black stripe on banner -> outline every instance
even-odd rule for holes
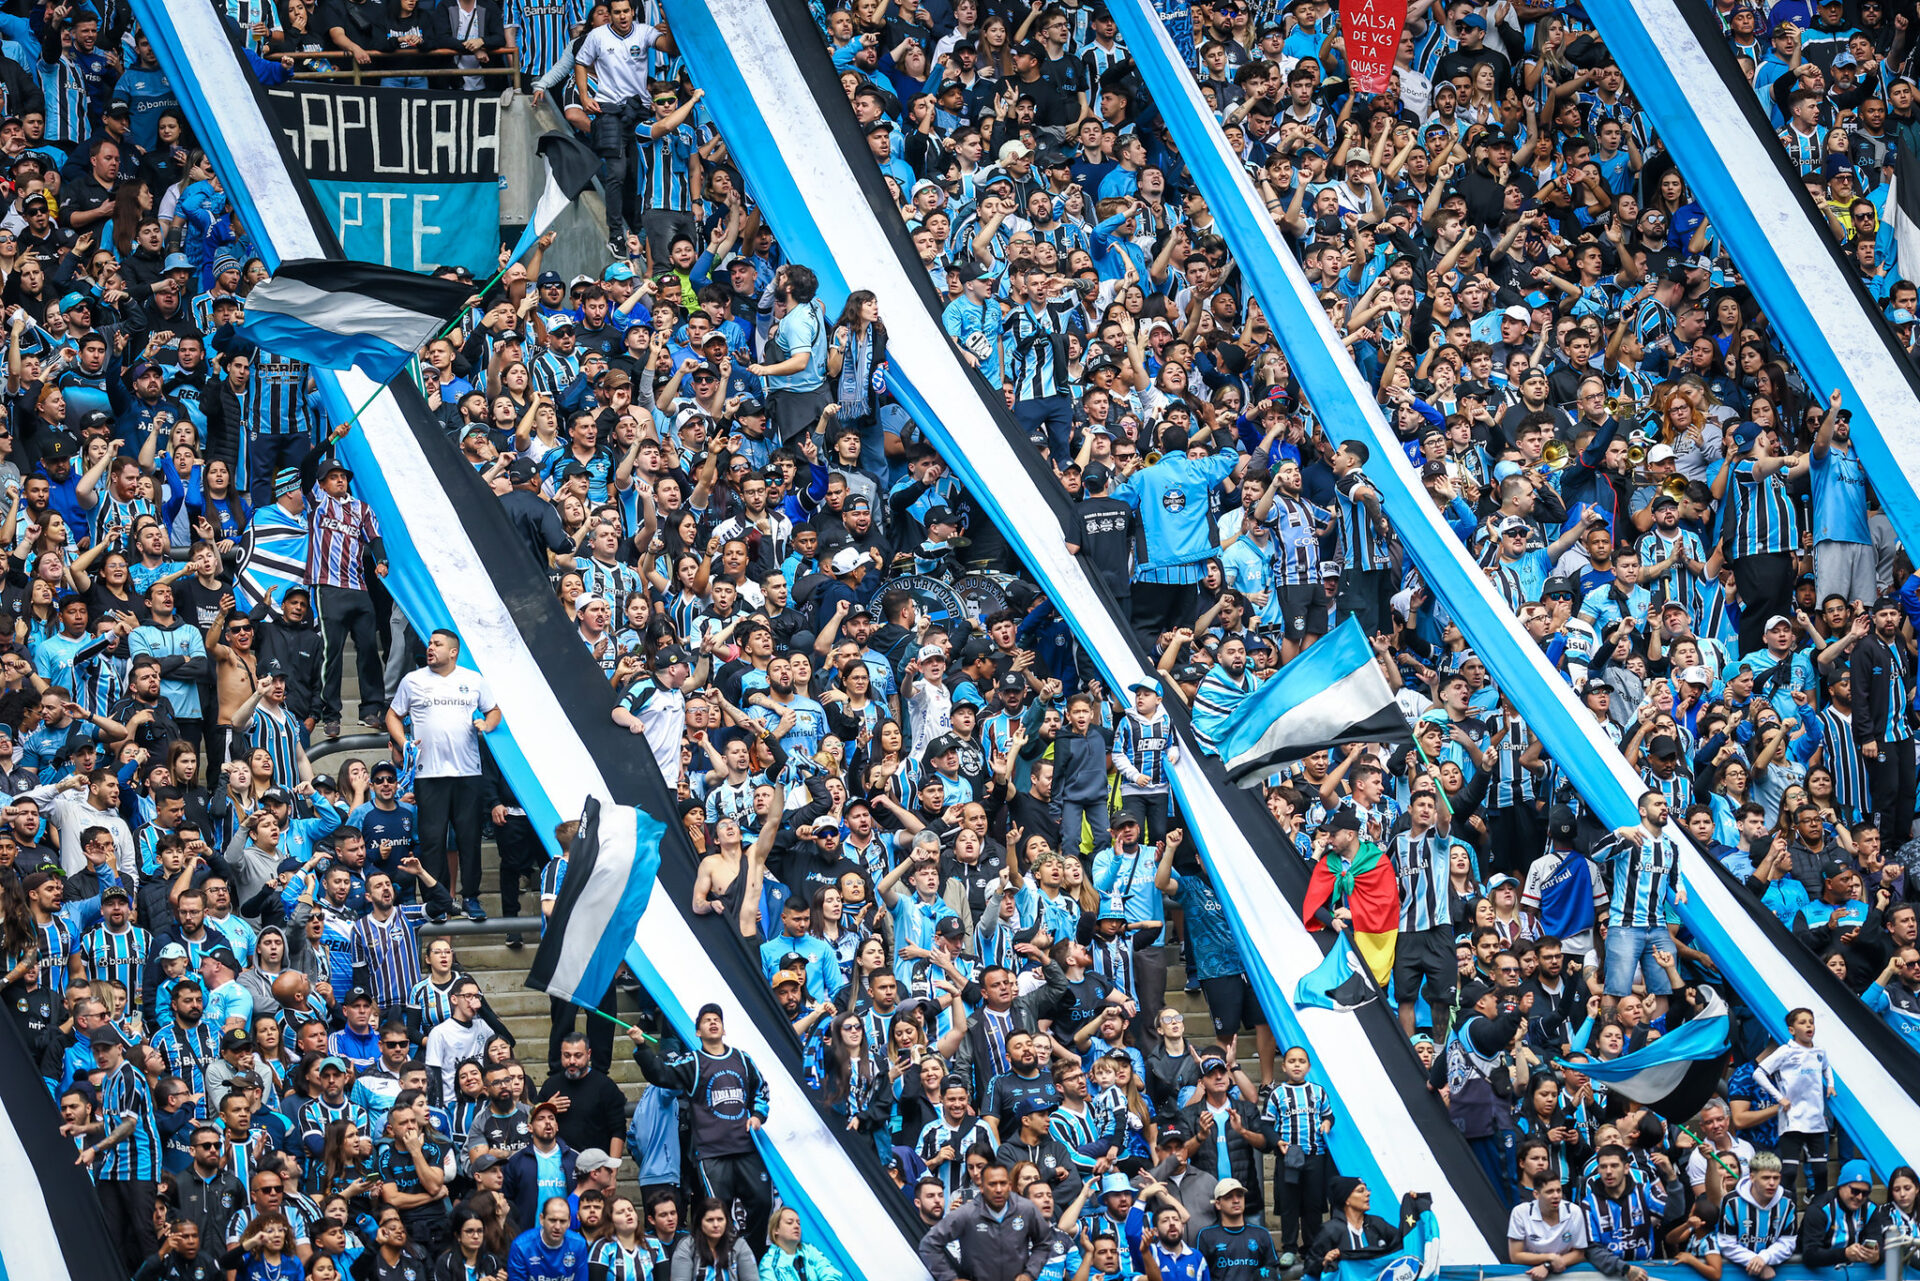
[[[1760,140],[1807,222],[1808,233],[1816,237],[1855,296],[1864,319],[1883,344],[1894,367],[1900,371],[1916,398],[1920,398],[1920,379],[1895,338],[1879,304],[1873,299],[1837,242],[1827,232],[1825,218],[1815,208],[1796,167],[1788,159],[1767,114],[1726,43],[1725,34],[1705,0],[1673,0],[1750,128]]]
[[[427,317],[444,320],[459,314],[473,288],[465,283],[352,260],[302,259],[283,262],[274,274],[276,279],[286,278],[322,292],[346,296],[357,296]],[[302,187],[310,191],[311,184],[301,183]]]
[[[57,1109],[10,1011],[0,1012],[0,1124],[10,1124],[36,1171],[51,1222],[72,1281],[94,1281],[95,1277],[119,1281],[128,1275],[115,1247],[111,1244],[92,1179],[74,1160],[76,1150],[71,1140],[60,1135]]]
[[[1739,70],[1716,17],[1702,0],[1675,0],[1676,5],[1751,129],[1760,139],[1808,222],[1808,231],[1823,244],[1839,275],[1847,281],[1859,304],[1863,319],[1885,346],[1889,359],[1920,399],[1920,379],[1899,347],[1882,312],[1847,261],[1840,247],[1825,232],[1825,219],[1818,214],[1751,87]],[[1920,1104],[1920,1055],[1837,978],[1718,862],[1703,853],[1702,859],[1724,883],[1783,958],[1804,979],[1880,1063],[1902,1067],[1887,1074]]]
[[[666,785],[649,751],[635,751],[633,736],[613,725],[614,689],[600,668],[590,659],[526,541],[512,530],[496,498],[450,441],[410,380],[402,376],[389,385],[422,453],[459,517],[460,523],[570,724],[602,772],[614,803],[635,806],[664,823],[658,881],[735,997],[773,1047],[782,1067],[796,1082],[805,1082],[797,1039],[788,1031],[791,1023],[774,998],[756,955],[750,956],[742,939],[720,916],[694,914],[691,909],[698,859],[677,817],[677,796]],[[900,1196],[882,1167],[871,1135],[828,1126],[906,1239],[918,1241],[908,1201]],[[522,742],[524,751],[538,751],[539,743]]]
[[[1385,1070],[1455,1190],[1498,1257],[1504,1257],[1509,1212],[1435,1094],[1427,1088],[1425,1072],[1387,1002],[1375,1002],[1355,1012]],[[836,143],[862,189],[891,250],[936,320],[942,308],[866,145],[815,24],[802,0],[765,0]],[[1274,882],[1297,910],[1305,900],[1310,868],[1282,838],[1265,806],[1250,792],[1231,786],[1218,759],[1199,757],[1212,787]],[[1003,397],[973,370],[966,369],[978,395],[1062,527],[1062,537],[1072,528],[1073,504],[1048,465],[1005,408]],[[1079,558],[1089,583],[1147,671],[1155,665],[1137,645],[1124,615],[1089,560]],[[1163,702],[1177,731],[1193,742],[1186,710],[1174,697]]]

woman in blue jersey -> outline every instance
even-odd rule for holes
[[[239,1281],[304,1281],[305,1271],[299,1259],[293,1252],[292,1231],[285,1216],[278,1211],[269,1211],[260,1214],[251,1221],[236,1247],[225,1252],[219,1264]]]
[[[639,1213],[631,1199],[620,1195],[608,1204],[605,1219],[588,1251],[588,1281],[649,1281],[652,1275],[651,1256],[642,1237]]]

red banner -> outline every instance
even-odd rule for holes
[[[1364,93],[1383,93],[1388,90],[1408,9],[1408,0],[1346,0],[1341,6],[1341,24],[1351,90]]]

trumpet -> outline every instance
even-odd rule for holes
[[[1627,459],[1630,466],[1637,470],[1644,464],[1648,450],[1643,444],[1635,444],[1629,448]]]
[[[1541,462],[1548,470],[1557,471],[1565,469],[1571,461],[1571,448],[1566,442],[1556,439],[1548,442],[1542,450]]]

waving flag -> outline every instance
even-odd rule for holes
[[[1218,745],[1229,779],[1242,788],[1256,787],[1279,767],[1325,748],[1361,742],[1411,742],[1411,729],[1398,706],[1358,620],[1350,615],[1324,639],[1313,645],[1246,697],[1234,710]]]
[[[1669,1119],[1683,1122],[1694,1116],[1715,1091],[1730,1049],[1730,1020],[1724,1000],[1708,986],[1700,989],[1706,1008],[1694,1018],[1647,1044],[1644,1048],[1608,1061],[1591,1061],[1573,1065],[1580,1072]]]
[[[472,291],[465,283],[349,260],[300,259],[283,262],[273,277],[257,287],[249,296],[240,332],[264,348],[331,370],[357,369],[381,384],[397,375],[414,355],[460,313]]]
[[[598,1006],[631,944],[650,897],[660,865],[660,845],[666,829],[659,820],[633,806],[604,805],[590,796],[569,852],[559,894],[526,982],[527,986],[578,1004]]]
[[[1354,1010],[1379,998],[1380,991],[1363,966],[1344,932],[1337,936],[1333,947],[1323,961],[1299,981],[1294,992],[1295,1006],[1324,1008],[1340,1011]]]
[[[240,559],[234,586],[235,595],[242,608],[248,610],[268,600],[277,614],[287,588],[304,584],[309,557],[308,530],[303,516],[286,511],[275,502],[257,509],[242,539]]]
[[[122,1281],[128,1274],[109,1239],[90,1175],[75,1163],[75,1141],[60,1135],[57,1108],[10,1011],[0,1014],[0,1184],[7,1192],[0,1200],[0,1278],[33,1278],[37,1281]]]
[[[1410,1192],[1403,1198],[1393,1240],[1383,1247],[1353,1250],[1342,1249],[1337,1265],[1337,1281],[1416,1281],[1436,1275],[1439,1270],[1439,1230],[1430,1195]]]
[[[521,236],[507,261],[519,261],[566,207],[574,202],[593,181],[600,167],[600,158],[591,147],[569,132],[549,131],[538,139],[537,149],[543,163],[544,177],[543,190]]]

